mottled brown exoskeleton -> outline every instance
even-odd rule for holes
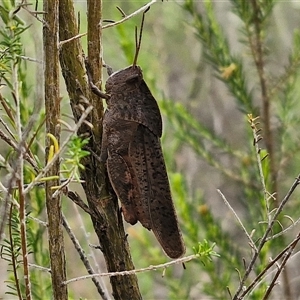
[[[88,63],[87,69],[92,90],[102,98],[106,99],[107,107],[103,120],[103,131],[101,155],[101,160],[106,163],[110,181],[120,201],[125,221],[133,225],[138,221],[147,229],[152,230],[167,255],[172,258],[177,258],[183,255],[185,250],[172,199],[160,141],[162,133],[162,121],[158,105],[151,93],[143,78],[142,71],[136,63],[141,41],[141,32],[140,34],[133,65],[119,71],[110,74],[105,86],[106,93],[101,92],[92,82]]]

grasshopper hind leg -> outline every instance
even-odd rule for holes
[[[137,222],[138,219],[135,211],[134,204],[135,203],[134,198],[136,197],[136,193],[131,174],[130,175],[130,170],[124,158],[117,153],[112,153],[108,156],[107,163],[107,167],[110,180],[114,190],[116,193],[121,203],[123,213],[125,221],[133,225]]]

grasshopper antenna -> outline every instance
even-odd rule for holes
[[[133,62],[133,66],[136,66],[137,62],[137,60],[139,52],[141,46],[142,34],[144,24],[145,14],[149,11],[150,7],[148,7],[143,13],[141,24],[139,35],[139,39],[137,36],[137,27],[135,27],[135,43],[136,49],[135,56]]]

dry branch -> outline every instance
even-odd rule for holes
[[[44,0],[44,11],[47,12],[44,16],[44,20],[47,25],[43,29],[43,39],[45,58],[44,56],[45,98],[46,126],[46,132],[52,134],[59,142],[60,136],[60,124],[59,126],[60,110],[59,71],[58,58],[59,53],[58,48],[58,28],[59,24],[58,20],[59,12],[58,8],[59,0]],[[47,213],[48,217],[48,226],[49,248],[51,271],[53,295],[53,299],[68,300],[68,294],[67,288],[61,284],[66,278],[66,264],[64,252],[64,245],[62,221],[61,202],[60,194],[53,198],[53,191],[50,187],[59,185],[60,181],[57,179],[55,180],[47,181],[45,185]],[[46,176],[57,176],[59,179],[59,160],[56,160],[46,174]],[[49,150],[49,139],[46,137],[46,154]]]
[[[129,247],[123,227],[123,223],[116,197],[111,189],[104,165],[97,160],[97,156],[100,156],[101,146],[102,127],[103,107],[102,103],[96,96],[92,95],[85,76],[85,70],[83,58],[83,51],[79,38],[60,45],[60,62],[68,93],[73,114],[76,122],[80,119],[82,112],[78,107],[87,105],[82,102],[82,98],[88,99],[90,104],[94,108],[86,120],[92,124],[93,128],[84,124],[78,129],[78,134],[89,138],[89,143],[87,148],[91,150],[90,152],[95,154],[84,158],[81,163],[85,166],[85,170],[81,171],[81,177],[89,208],[92,212],[91,217],[107,266],[108,272],[116,272],[134,269],[129,250]],[[101,30],[98,25],[101,18],[102,1],[88,1],[88,2],[88,55],[89,61],[93,66],[93,75],[94,82],[101,82],[102,63],[101,58]],[[111,278],[111,282],[114,299],[141,299],[137,279],[135,274],[124,276],[116,276]],[[72,0],[60,0],[60,31],[59,35],[61,41],[70,39],[78,34],[78,29]]]

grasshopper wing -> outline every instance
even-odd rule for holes
[[[131,142],[129,150],[130,160],[133,168],[135,172],[142,205],[142,210],[145,216],[145,220],[150,220],[151,227],[157,239],[168,256],[172,258],[177,258],[183,255],[185,251],[185,247],[178,224],[177,218],[171,195],[170,188],[165,165],[159,137],[154,134],[146,127],[140,124],[137,129],[135,139]],[[146,227],[142,218],[138,220]]]

